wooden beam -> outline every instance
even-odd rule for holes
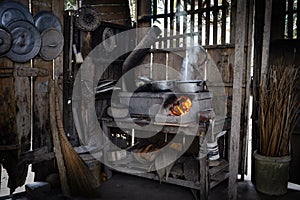
[[[228,199],[231,200],[237,200],[237,182],[238,168],[239,152],[240,130],[241,115],[242,95],[242,79],[244,63],[245,34],[246,8],[246,0],[241,0],[237,2],[236,28],[235,37],[235,57],[233,75],[233,85],[232,118],[230,140],[229,170],[230,172],[229,182]]]
[[[48,148],[47,146],[43,146],[45,147],[40,148],[30,151],[22,152],[20,155],[20,163],[33,164],[39,163],[45,161],[52,160],[54,157],[54,153],[52,152],[48,152]]]
[[[247,38],[247,49],[246,68],[245,72],[246,72],[245,76],[246,80],[245,83],[246,87],[245,92],[245,98],[243,101],[245,102],[244,107],[244,114],[242,117],[244,118],[243,131],[246,135],[243,139],[243,143],[242,150],[243,155],[241,156],[242,160],[242,172],[244,173],[247,168],[248,153],[247,148],[248,148],[249,132],[248,120],[249,116],[248,117],[249,109],[249,104],[251,92],[250,93],[251,75],[251,68],[252,58],[253,50],[252,52],[253,42],[253,31],[254,11],[254,0],[248,0],[247,8],[249,5],[248,16],[248,20],[247,26],[248,28],[247,33],[248,31]],[[242,179],[244,179],[244,176],[242,176]],[[243,85],[244,87],[244,82]]]
[[[270,41],[271,23],[272,5],[272,0],[265,0],[265,8],[264,25],[263,36],[262,53],[261,72],[261,79],[260,84],[263,84],[266,80],[266,76],[269,63],[269,55]]]

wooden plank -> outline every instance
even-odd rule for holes
[[[300,1],[298,0],[297,3],[297,11],[298,9],[297,16],[297,39],[300,39],[300,11],[299,13],[300,7]]]
[[[154,53],[153,56],[152,76],[153,79],[156,80],[166,80],[166,53],[162,52],[160,53]]]
[[[191,18],[189,19],[191,19],[190,28],[190,32],[193,33],[194,33],[195,23],[195,14],[191,14]],[[191,11],[194,11],[195,9],[195,1],[191,1]],[[194,37],[195,39],[194,34],[192,37],[191,35],[191,39],[190,43],[191,41],[191,46],[194,46]]]
[[[179,34],[180,34],[180,17],[178,13],[180,12],[180,0],[176,1],[176,14],[177,12],[176,17],[176,35]],[[176,39],[176,47],[177,47],[181,46],[179,45],[180,43],[180,39],[178,39],[180,38]]]
[[[236,19],[237,5],[237,1],[239,0],[231,0],[231,5],[230,20],[230,43],[234,43],[235,42],[236,24],[235,25]]]
[[[40,68],[49,71],[49,76],[45,77],[36,77],[33,81],[32,86],[33,84],[33,126],[32,124],[33,132],[33,149],[39,148],[45,146],[49,147],[48,151],[53,151],[53,145],[50,127],[49,102],[49,81],[55,73],[56,77],[60,76],[54,72],[53,69],[54,63],[50,61],[45,61],[38,57],[33,60],[33,67]],[[62,2],[44,0],[40,0],[33,3],[32,10],[32,14],[34,15],[42,10],[46,10],[52,12],[62,20],[63,10]],[[44,180],[49,173],[54,170],[55,167],[52,161],[46,161],[44,162],[33,165],[33,171],[35,171],[35,180],[39,181]],[[62,58],[57,58],[61,60],[56,64],[62,69]]]
[[[174,1],[171,0],[170,3],[170,17],[169,15],[170,20],[169,18],[170,24],[170,36],[171,38],[174,34],[174,33],[176,34],[174,30],[174,21],[175,23],[174,18]],[[172,39],[170,39],[170,47],[171,49],[174,45],[173,42],[175,41]]]
[[[32,0],[31,3],[32,13],[34,14],[38,12],[36,11],[41,11],[43,10],[52,12],[50,11],[52,11],[51,6],[52,8],[52,1],[36,0]]]
[[[213,17],[213,44],[217,44],[218,28],[218,16],[219,10],[217,8],[218,4],[218,0],[214,0],[214,4]]]
[[[213,176],[223,171],[228,171],[229,164],[226,160],[222,159],[221,158],[220,163],[218,166],[210,168],[209,171],[209,175],[212,176]]]
[[[242,95],[242,76],[244,64],[244,55],[245,33],[245,29],[246,13],[244,12],[246,9],[246,0],[242,0],[237,3],[236,29],[235,46],[235,61],[233,75],[234,73],[233,80],[233,102],[232,113],[232,119],[230,139],[230,144],[229,167],[230,175],[229,179],[228,198],[230,200],[237,200],[237,181],[238,169],[239,151],[240,129],[241,122],[240,115],[241,117]]]
[[[222,1],[222,17],[221,22],[222,20],[221,25],[221,44],[225,44],[226,40],[226,10],[227,12],[226,5],[226,1]]]
[[[209,44],[210,40],[210,11],[209,7],[210,9],[211,0],[205,0],[206,6],[208,8],[206,12],[205,23],[205,45],[209,45],[210,43]]]
[[[150,70],[150,62],[151,56],[149,52],[144,58],[140,65],[139,66],[135,68],[135,77],[142,77],[140,76],[150,77],[148,78],[152,77]]]
[[[288,0],[288,8],[287,12],[288,16],[287,27],[288,31],[287,29],[287,35],[289,39],[293,39],[293,20],[294,22],[293,17],[293,8],[294,0]],[[266,7],[270,7],[272,6],[269,6],[273,4],[267,5],[266,3]],[[271,13],[270,14],[271,16]]]
[[[261,77],[260,75],[261,80],[260,84],[264,84],[266,80],[268,66],[269,64],[269,54],[270,42],[271,24],[272,5],[272,0],[266,0],[265,3],[265,8],[264,27],[263,35],[262,52],[261,71]]]
[[[241,152],[243,154],[240,157],[242,161],[242,172],[240,173],[247,174],[247,168],[249,167],[247,163],[248,157],[248,144],[249,138],[250,126],[248,126],[249,120],[252,116],[248,116],[249,110],[249,105],[251,93],[251,67],[253,51],[252,46],[253,48],[253,26],[254,18],[253,20],[254,14],[254,2],[253,0],[249,0],[248,21],[247,29],[248,34],[247,43],[247,54],[245,64],[246,62],[246,68],[244,78],[245,76],[246,81],[245,96],[243,90],[244,102],[244,107],[243,105],[244,110],[244,114],[242,117],[244,118],[244,122],[242,127],[244,136],[243,135],[242,150]]]
[[[198,33],[199,31],[198,40],[198,44],[201,45],[202,45],[202,13],[198,13]],[[202,8],[202,0],[198,0],[198,10],[201,10]]]
[[[164,11],[165,16],[164,17],[164,31],[163,29],[164,38],[166,38],[168,35],[168,18],[167,16],[168,12],[168,8],[169,4],[168,0],[165,0]],[[167,39],[164,39],[164,44],[163,48],[168,48],[168,41]]]
[[[179,80],[181,76],[181,71],[183,59],[183,56],[178,55],[177,53],[172,52],[168,54],[168,62],[167,67],[168,65],[167,71],[167,75],[169,80],[171,80],[175,79]]]
[[[157,18],[157,0],[153,0],[153,20],[156,20]]]
[[[31,164],[35,164],[44,161],[50,160],[54,158],[54,153],[48,151],[48,147],[45,146],[34,150],[23,152],[22,152],[20,156],[21,158],[20,162],[22,163]]]
[[[99,3],[104,4],[113,4],[111,3],[116,4],[123,4],[127,3],[127,0],[84,0],[82,1],[83,5],[87,5],[85,4],[91,5]]]
[[[222,182],[228,178],[229,178],[230,173],[226,172],[224,172],[220,174],[216,177],[215,176],[215,180],[211,180],[210,183],[210,187],[211,189],[215,187]]]
[[[187,11],[187,1],[185,0],[183,0],[184,4],[183,19],[183,34],[185,35],[183,43],[183,47],[186,47],[187,45],[187,37],[188,39],[187,35],[186,37],[188,24],[187,19],[187,15],[188,15],[186,11]]]
[[[20,145],[18,144],[15,144],[11,145],[0,145],[0,151],[5,151],[16,150],[20,149]]]

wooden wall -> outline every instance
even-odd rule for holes
[[[1,105],[1,115],[7,117],[0,117],[0,129],[3,136],[2,138],[11,138],[8,143],[20,145],[19,148],[18,155],[22,154],[23,155],[30,151],[30,146],[32,145],[34,151],[47,146],[47,149],[44,153],[45,160],[47,157],[46,153],[52,151],[52,140],[50,131],[49,112],[49,81],[52,77],[52,69],[53,63],[48,61],[44,61],[37,55],[31,62],[21,63],[15,63],[4,57],[0,59],[0,95]],[[38,11],[46,10],[51,12],[57,16],[63,23],[63,12],[64,8],[63,1],[33,0],[31,3],[31,9],[33,17]],[[55,162],[51,161],[46,163],[42,163],[36,164],[33,168],[36,173],[35,180],[44,180],[49,173],[55,169]],[[48,72],[49,76],[45,77],[33,77],[32,86],[31,85],[31,79],[29,76],[25,77],[17,75],[18,69],[23,68],[30,68],[30,67],[46,69]],[[62,66],[63,58],[62,55],[54,60],[54,73],[57,80],[62,74]],[[16,186],[22,185],[26,177],[27,169],[24,168],[22,177],[18,171],[17,175],[20,177],[14,177],[19,182]],[[29,0],[18,0],[27,7],[29,6]],[[60,98],[62,97],[62,91],[57,91]],[[33,139],[31,144],[31,130],[33,134]],[[0,146],[6,143],[0,140]],[[33,121],[33,126],[30,125],[31,117]],[[33,112],[31,116],[31,102],[32,104]],[[31,101],[31,95],[33,95],[32,103]],[[18,156],[14,157],[19,160]]]
[[[99,12],[99,14],[101,21],[114,23],[115,24],[119,24],[124,25],[131,26],[130,12],[129,7],[128,0],[83,0],[82,3],[84,5],[89,5],[91,6]]]

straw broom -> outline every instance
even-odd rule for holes
[[[260,89],[260,128],[259,153],[266,156],[284,156],[289,155],[289,150],[291,133],[295,125],[298,110],[300,105],[299,104],[295,90],[297,83],[297,79],[299,75],[298,70],[292,66],[270,66],[268,73],[268,79],[262,85]]]
[[[59,137],[61,144],[61,148],[63,155],[67,173],[68,181],[70,189],[72,195],[93,196],[99,196],[97,189],[99,187],[99,183],[95,180],[97,180],[90,170],[86,164],[73,148],[69,142],[64,131],[62,120],[61,118],[59,102],[58,98],[56,96],[55,101],[56,108],[55,110],[57,126],[58,126]]]

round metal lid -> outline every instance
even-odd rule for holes
[[[62,25],[58,17],[56,16],[52,13],[48,11],[39,11],[34,17],[34,23],[37,28],[40,32],[41,33],[47,29],[50,28],[55,28],[61,32],[62,32]]]
[[[33,18],[29,11],[27,7],[26,7],[22,4],[18,2],[12,1],[5,1],[1,3],[0,4],[0,25],[7,26],[8,24],[17,20],[25,20],[30,22],[33,23]]]
[[[74,11],[75,23],[76,27],[83,30],[88,31],[93,31],[97,28],[98,28],[101,22],[100,19],[99,15],[95,9],[94,9],[90,6],[80,7],[75,13]]]
[[[6,54],[11,48],[12,44],[12,37],[10,33],[6,28],[2,27],[0,27],[0,56],[2,56]]]
[[[42,59],[49,61],[54,59],[59,56],[60,53],[62,52],[64,43],[64,39],[62,33],[58,30],[54,28],[49,28],[44,31],[41,33],[42,45],[39,54],[40,55]]]
[[[24,62],[28,61],[36,56],[39,52],[41,45],[41,37],[39,32],[33,24],[27,21],[22,20],[18,20],[8,24],[7,28],[10,32],[12,36],[13,43],[11,48],[9,52],[8,52],[6,56],[12,60],[16,62]]]

